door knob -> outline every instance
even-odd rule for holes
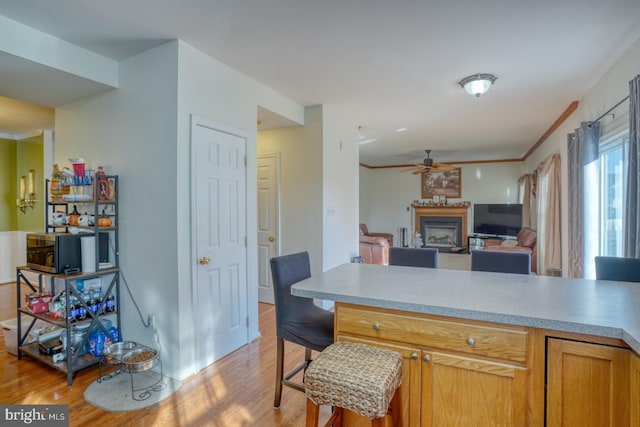
[[[268,240],[272,242],[275,241],[275,237],[274,236],[270,236],[269,235]]]
[[[199,264],[202,265],[206,265],[210,264],[211,260],[210,258],[206,257],[201,257],[199,260]]]

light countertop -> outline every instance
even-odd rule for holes
[[[364,264],[344,264],[298,283],[291,288],[293,295],[369,306],[523,326],[571,332],[623,339],[635,352],[640,354],[640,284],[635,283],[510,274]]]

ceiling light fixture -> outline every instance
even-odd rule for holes
[[[497,77],[491,74],[480,74],[480,73],[466,77],[457,83],[469,94],[474,96],[479,97],[490,89],[492,85],[495,81]]]

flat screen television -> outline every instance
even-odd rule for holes
[[[521,229],[522,219],[522,204],[474,204],[474,233],[479,234],[484,234],[506,236],[516,236]]]

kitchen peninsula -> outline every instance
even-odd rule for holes
[[[362,342],[394,349],[403,356],[403,408],[408,426],[462,425],[547,426],[565,425],[640,426],[640,285],[631,283],[436,269],[358,264],[345,264],[294,285],[293,295],[336,301],[335,339]],[[359,421],[351,416],[349,426]]]

